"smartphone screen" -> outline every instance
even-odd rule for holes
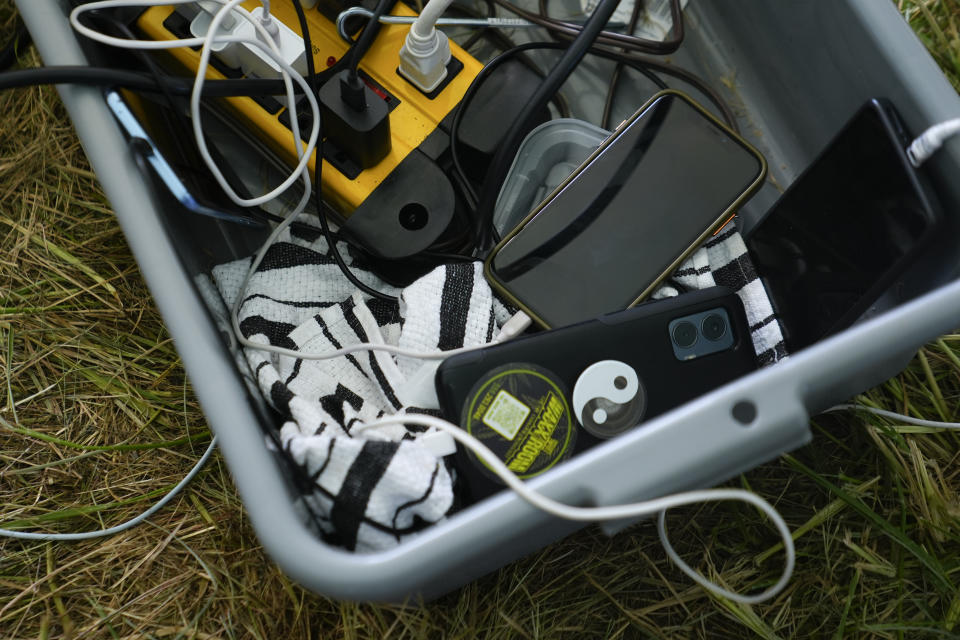
[[[696,245],[733,214],[735,207],[758,187],[766,170],[763,157],[680,93],[666,92],[657,96],[622,126],[516,230],[497,246],[487,263],[487,274],[496,286],[541,324],[550,327],[561,326],[623,309],[647,295]]]
[[[785,193],[751,233],[746,242],[757,271],[762,278],[783,326],[787,347],[794,352],[850,325],[889,287],[927,237],[936,218],[931,199],[904,153],[905,144],[897,116],[889,103],[875,99],[864,106]]]

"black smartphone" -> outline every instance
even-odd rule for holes
[[[562,183],[519,225],[496,246],[485,262],[485,273],[493,286],[544,328],[566,325],[632,306],[650,294],[705,238],[718,231],[763,181],[767,167],[761,154],[691,99],[674,90],[659,93],[620,126],[571,176]]]
[[[940,217],[935,197],[922,175],[911,165],[905,151],[911,141],[890,101],[875,98],[863,106],[787,190],[744,240],[781,323],[788,349],[795,352],[851,325],[891,288],[932,237]]]
[[[485,443],[522,479],[536,476],[575,454],[629,430],[654,417],[756,369],[756,358],[742,301],[729,289],[717,287],[651,302],[582,323],[518,338],[506,343],[448,358],[439,365],[435,380],[443,415]],[[460,448],[455,458],[464,500],[472,503],[503,488],[501,482],[471,453]]]

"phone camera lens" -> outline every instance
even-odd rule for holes
[[[683,321],[676,324],[672,332],[673,339],[676,345],[682,348],[687,348],[693,345],[697,339],[697,329],[691,322]]]
[[[723,337],[726,332],[726,323],[723,317],[717,314],[711,314],[702,320],[701,329],[703,334],[708,340],[715,341]]]

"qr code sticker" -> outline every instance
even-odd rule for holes
[[[484,415],[482,420],[484,424],[493,429],[508,440],[512,440],[522,426],[531,411],[529,407],[506,391],[501,389]]]

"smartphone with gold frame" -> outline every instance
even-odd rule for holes
[[[741,206],[761,185],[766,175],[766,161],[757,150],[684,93],[668,90],[656,94],[632,116],[619,125],[609,138],[492,250],[485,263],[485,273],[492,286],[543,327],[564,326],[632,306],[651,294],[690,253],[724,226]]]

